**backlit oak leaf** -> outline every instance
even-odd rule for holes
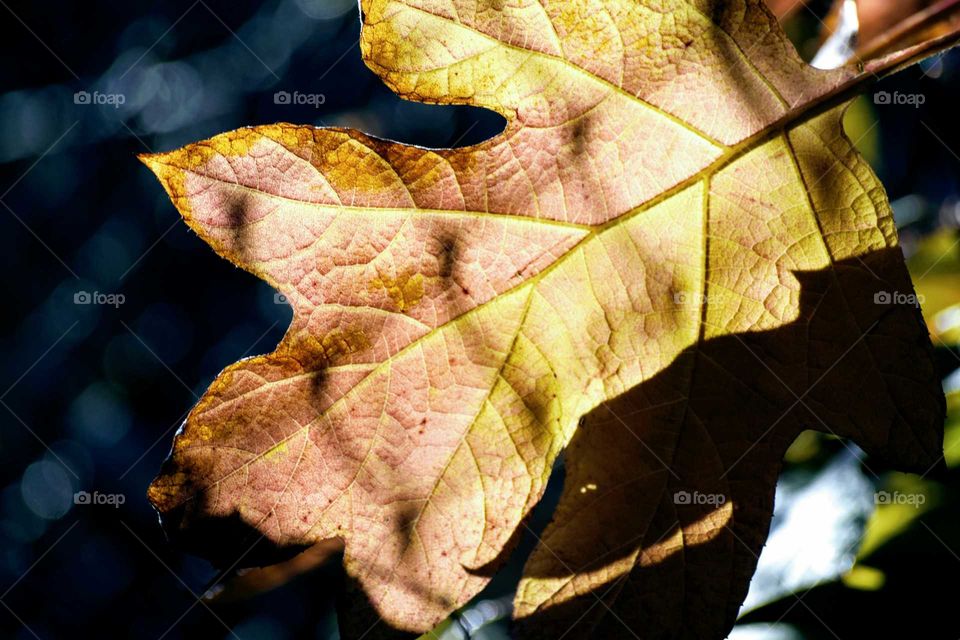
[[[210,556],[223,557],[255,533],[278,547],[299,548],[333,538],[343,539],[345,569],[373,609],[342,621],[344,638],[427,630],[478,592],[509,553],[559,454],[568,444],[566,485],[556,516],[527,565],[515,604],[523,635],[556,638],[573,626],[574,637],[723,637],[741,603],[770,519],[774,487],[783,451],[803,427],[837,433],[906,468],[925,470],[941,455],[943,401],[919,310],[903,301],[911,292],[884,189],[841,131],[842,104],[864,78],[855,69],[820,72],[802,63],[761,1],[655,0],[363,0],[362,52],[367,65],[405,99],[484,106],[507,117],[505,132],[469,149],[429,150],[374,139],[354,131],[281,124],[238,130],[168,153],[144,156],[191,228],[224,257],[266,280],[292,301],[293,323],[275,352],[236,363],[222,372],[189,416],[149,494],[173,535]],[[914,59],[937,44],[876,63],[877,72]]]

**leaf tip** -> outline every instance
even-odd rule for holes
[[[176,152],[160,153],[140,153],[136,156],[138,160],[150,169],[153,173],[162,178],[162,174],[166,171],[177,166],[175,155]]]
[[[142,153],[137,155],[137,159],[145,165],[155,175],[183,216],[188,219],[190,209],[188,200],[186,196],[186,171],[194,167],[197,163],[191,164],[192,158],[182,150],[163,153]]]

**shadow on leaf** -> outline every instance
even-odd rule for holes
[[[775,487],[785,451],[801,430],[809,428],[853,439],[872,456],[922,474],[940,460],[943,414],[929,408],[943,405],[939,390],[928,382],[936,379],[927,333],[914,306],[883,303],[885,291],[912,292],[898,247],[839,263],[824,271],[795,273],[801,285],[799,318],[777,330],[726,336],[690,347],[660,374],[591,413],[568,447],[566,485],[554,518],[528,562],[517,600],[521,637],[551,638],[570,631],[570,637],[650,638],[652,629],[669,630],[662,638],[712,638],[718,626],[732,628],[769,528]],[[917,354],[931,354],[919,363]]]

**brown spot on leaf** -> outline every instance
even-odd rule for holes
[[[424,296],[424,275],[417,273],[406,272],[395,277],[380,275],[369,282],[368,287],[369,292],[385,292],[393,303],[396,310],[401,313],[419,305]]]

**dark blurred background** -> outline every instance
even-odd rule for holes
[[[135,158],[136,153],[169,150],[237,127],[281,121],[354,127],[375,135],[428,146],[460,146],[484,140],[502,129],[500,117],[478,109],[421,105],[399,100],[361,63],[356,0],[0,2],[0,24],[4,25],[0,87],[0,253],[4,260],[0,378],[0,637],[270,638],[337,638],[332,599],[343,579],[337,566],[306,572],[274,590],[204,602],[197,600],[219,576],[210,565],[168,546],[144,494],[186,412],[222,368],[240,358],[271,351],[286,329],[291,312],[269,287],[220,259],[186,227],[156,180]],[[960,572],[960,526],[950,514],[960,495],[956,473],[923,479],[878,468],[844,443],[808,434],[790,451],[772,537],[749,603],[753,609],[735,638],[845,638],[933,621],[945,638],[960,635],[946,592],[935,581]],[[870,95],[851,110],[848,129],[886,184],[939,349],[948,391],[960,389],[956,348],[960,338],[960,271],[956,230],[960,223],[960,129],[956,125],[960,80],[960,56],[937,58],[883,82],[878,90],[924,96],[923,105],[877,105]],[[489,590],[437,634],[449,638],[506,638],[505,613],[529,540]],[[806,57],[814,52],[819,24],[811,12],[800,12],[789,26]],[[923,497],[922,504],[882,504],[875,510],[879,490]],[[277,91],[314,96],[305,104],[278,104]],[[560,483],[555,481],[536,521],[543,526]],[[951,427],[947,445],[960,439]],[[960,464],[960,449],[946,459]]]

